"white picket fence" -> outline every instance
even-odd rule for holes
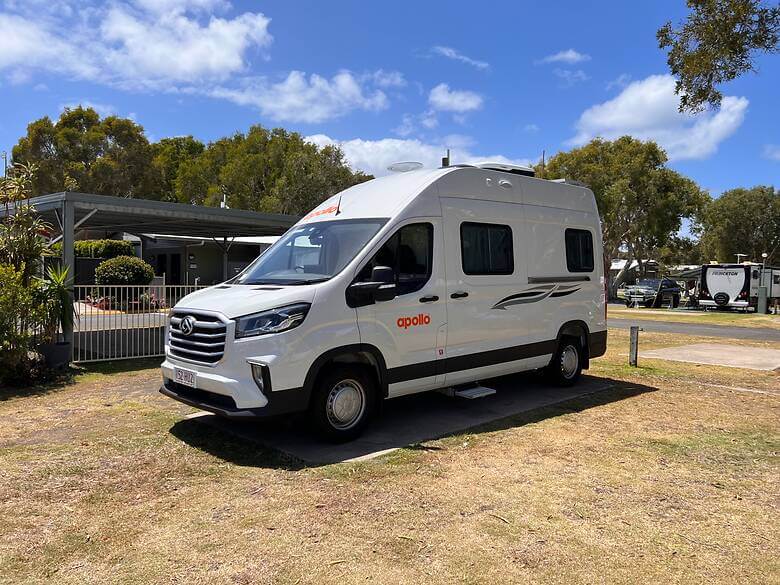
[[[181,298],[203,287],[196,285],[175,285],[151,284],[146,286],[124,285],[107,286],[95,285],[74,285],[74,307],[76,314],[72,352],[72,361],[77,363],[159,356],[164,355],[164,336],[170,310]]]

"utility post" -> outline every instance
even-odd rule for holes
[[[765,281],[766,277],[766,271],[765,266],[768,255],[765,251],[762,255],[761,275],[759,281],[759,285],[757,307],[757,313],[762,314],[768,314],[768,288]],[[771,270],[770,272],[770,285],[771,283]]]
[[[629,361],[629,365],[634,367],[638,367],[638,351],[639,335],[640,327],[636,326],[630,326],[630,342]]]

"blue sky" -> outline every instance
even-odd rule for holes
[[[101,112],[130,116],[143,125],[151,140],[190,133],[206,142],[259,123],[298,131],[320,144],[339,142],[353,166],[379,174],[394,160],[418,160],[433,166],[449,146],[455,162],[503,158],[521,163],[579,145],[596,136],[615,137],[626,133],[660,142],[670,154],[672,167],[688,175],[716,195],[732,187],[776,183],[780,172],[780,117],[777,112],[780,65],[778,56],[759,59],[759,75],[748,75],[726,86],[722,108],[693,118],[677,114],[672,80],[666,73],[665,55],[656,47],[655,30],[667,20],[679,21],[686,14],[683,0],[648,2],[506,2],[494,4],[405,2],[247,2],[219,0],[140,0],[90,3],[71,0],[0,0],[0,150],[10,150],[30,121],[45,115],[56,117],[65,105],[91,104]]]

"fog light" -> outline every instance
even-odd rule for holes
[[[260,391],[264,392],[265,383],[264,374],[264,366],[258,364],[252,363],[251,365],[252,377]]]

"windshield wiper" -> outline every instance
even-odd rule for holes
[[[322,282],[329,280],[329,277],[322,277],[318,278],[308,279],[295,280],[286,282],[285,284],[294,285],[307,285]]]
[[[307,285],[322,282],[329,280],[330,277],[319,277],[321,278],[303,279],[263,279],[249,280],[236,284],[249,285],[267,285],[286,286]]]

